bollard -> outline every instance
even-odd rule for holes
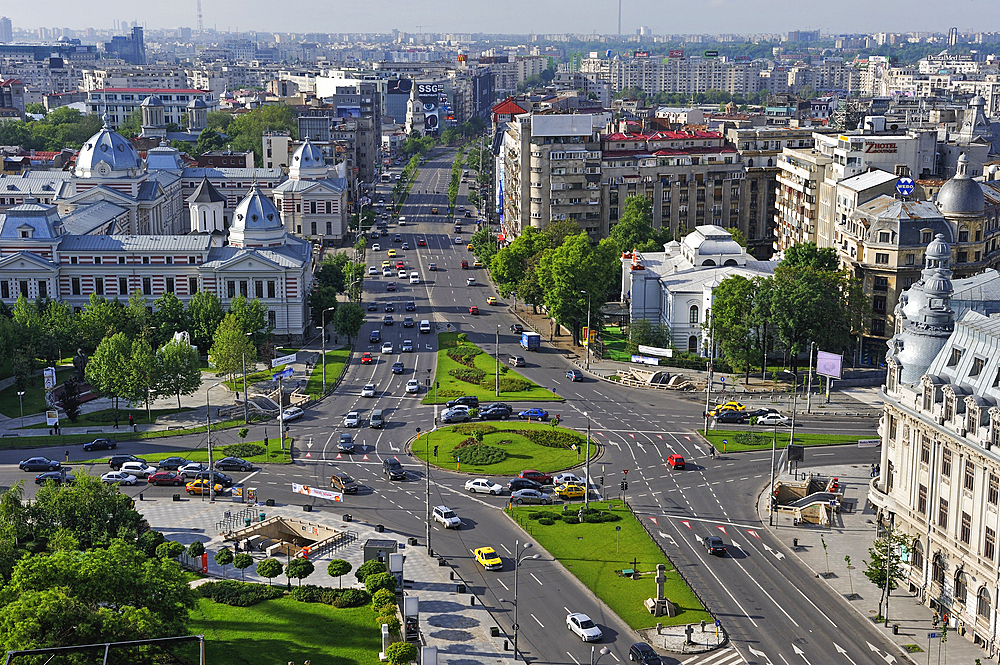
[[[454,572],[453,570],[449,572],[449,578],[450,580],[454,580]]]
[[[798,538],[793,538],[793,547],[798,547]]]
[[[499,637],[500,631],[499,632],[499,627],[495,626],[491,626],[490,630],[491,634],[491,637]]]
[[[351,522],[353,518],[351,514],[344,514],[343,517],[343,521],[346,522]]]
[[[508,640],[504,639],[503,642],[503,649],[504,651],[508,651],[509,649],[509,644]]]
[[[476,598],[473,594],[473,596],[470,596],[469,603],[470,606],[475,606],[475,602]]]
[[[459,593],[465,593],[466,591],[466,587],[464,584],[460,583],[456,585],[456,592]]]
[[[380,524],[376,524],[375,527],[375,531],[378,533],[383,533],[385,529],[384,525]]]
[[[898,635],[899,633],[899,624],[893,624],[892,631],[893,635]]]
[[[143,494],[141,491],[139,494],[139,500],[141,501],[145,500],[143,498]]]

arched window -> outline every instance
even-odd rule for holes
[[[959,602],[964,604],[966,602],[967,590],[967,575],[961,570],[956,572],[954,580],[954,599]]]
[[[911,566],[919,571],[923,570],[924,561],[923,560],[923,551],[922,542],[918,539],[913,541],[912,547]]]
[[[694,305],[689,308],[689,323],[694,324],[699,323],[699,310],[698,306]]]
[[[774,166],[773,165],[773,159],[769,157],[767,166],[770,167]]]
[[[734,259],[729,259],[725,261],[724,266],[734,266],[738,265],[737,261]]]
[[[752,158],[748,160],[748,167],[751,168],[754,166],[753,160]]]
[[[715,260],[710,259],[706,259],[703,263],[702,265],[705,266],[715,266],[716,264]]]
[[[698,337],[693,335],[689,337],[688,344],[688,353],[698,353]]]
[[[936,583],[943,587],[945,583],[945,565],[940,555],[935,555],[933,559],[932,568],[932,580]]]
[[[989,619],[990,615],[990,611],[991,601],[989,592],[986,587],[982,587],[979,591],[977,598],[977,615],[984,618]]]

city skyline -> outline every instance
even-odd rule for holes
[[[557,0],[543,4],[519,0],[507,3],[501,15],[492,10],[492,5],[480,0],[440,3],[432,13],[424,6],[400,7],[398,3],[381,0],[356,8],[340,5],[335,8],[310,0],[298,5],[295,14],[271,13],[274,6],[261,0],[246,0],[235,17],[222,2],[202,0],[203,25],[221,32],[360,33],[389,33],[394,29],[409,33],[470,33],[509,34],[568,33],[608,35],[617,33],[618,5],[614,0]],[[651,0],[622,0],[622,35],[633,35],[642,25],[655,34],[724,34],[783,33],[793,30],[817,30],[833,33],[912,32],[947,32],[949,27],[987,32],[1000,30],[1000,4],[966,2],[951,6],[947,16],[942,13],[940,4],[929,0],[893,1],[874,5],[858,0],[846,0],[838,5],[839,12],[818,15],[811,4],[790,5],[779,0],[753,0],[752,4],[735,0],[710,0],[705,4],[668,11]],[[103,2],[97,22],[92,6],[61,0],[46,5],[46,17],[60,17],[58,26],[28,5],[12,5],[4,9],[16,29],[57,28],[110,30],[119,22],[135,21],[151,30],[197,26],[196,0],[160,5],[143,5],[141,14],[135,14],[135,3],[113,0]],[[967,6],[969,15],[956,20],[954,10]]]

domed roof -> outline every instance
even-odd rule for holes
[[[975,107],[986,107],[986,100],[980,95],[976,95],[970,100],[969,105],[970,108]]]
[[[208,108],[208,105],[201,99],[194,99],[188,103],[187,108],[192,109]]]
[[[125,177],[134,175],[136,170],[142,170],[143,164],[139,153],[129,141],[109,127],[107,116],[105,116],[105,123],[103,128],[83,144],[76,161],[75,174],[79,177],[90,177],[95,175],[101,177]]]
[[[234,211],[232,224],[229,230],[229,239],[231,244],[237,246],[270,246],[283,244],[285,233],[284,225],[279,213],[272,200],[261,192],[258,184],[254,183],[249,193],[237,206]]]
[[[311,142],[307,136],[301,146],[297,148],[293,154],[289,171],[289,175],[294,179],[316,177],[322,178],[326,176],[327,169],[324,157],[320,149]]]
[[[950,248],[943,234],[938,233],[928,245],[926,251],[927,257],[941,261],[950,259]]]
[[[967,173],[968,165],[968,157],[963,153],[958,160],[958,166],[956,175],[942,186],[937,196],[937,204],[942,213],[947,214],[970,215],[983,214],[985,207],[984,195],[982,189],[978,183],[970,179]]]
[[[157,106],[162,107],[164,102],[158,97],[154,95],[145,98],[141,104],[141,106],[148,107]]]

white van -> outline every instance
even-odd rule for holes
[[[419,333],[431,333],[431,326],[429,320],[421,320],[419,324]]]
[[[419,284],[420,282],[419,273],[415,271],[409,272],[409,284]]]
[[[398,220],[398,224],[401,226],[405,226],[406,224],[406,217],[404,216],[399,216]]]

